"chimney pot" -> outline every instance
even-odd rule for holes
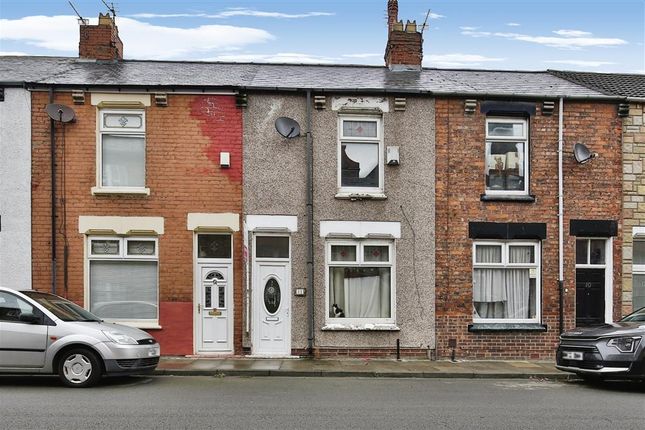
[[[87,58],[99,60],[123,60],[123,44],[118,34],[118,29],[116,25],[114,17],[108,13],[104,14],[100,13],[98,19],[98,25],[90,25],[87,23],[82,23],[79,28],[80,32],[79,49],[79,58]]]

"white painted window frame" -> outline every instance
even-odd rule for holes
[[[144,186],[142,187],[124,187],[104,186],[102,182],[102,172],[103,168],[102,153],[103,135],[110,135],[130,136],[143,137],[144,141],[144,159],[143,168],[144,180],[146,179],[147,147],[146,114],[145,109],[125,109],[99,108],[97,111],[97,122],[98,126],[97,130],[96,149],[96,186],[92,188],[92,194],[139,194],[150,195],[150,189]],[[142,123],[141,127],[136,129],[129,129],[110,127],[105,126],[104,121],[104,115],[113,114],[140,115]]]
[[[332,326],[363,327],[368,324],[379,325],[396,325],[396,249],[394,240],[366,239],[327,239],[325,245],[325,326]],[[330,281],[329,273],[332,267],[390,267],[390,318],[333,318],[329,317],[329,311],[331,304],[329,299],[330,287]],[[355,262],[345,261],[331,261],[331,251],[332,247],[337,245],[343,246],[350,245],[354,245],[357,249],[357,258]],[[364,262],[364,246],[388,246],[389,261],[385,262]]]
[[[485,129],[486,138],[485,145],[484,174],[484,179],[488,172],[488,167],[491,148],[491,144],[495,142],[524,142],[524,158],[523,162],[524,172],[524,190],[489,190],[485,183],[485,194],[493,196],[523,196],[529,194],[530,173],[529,168],[530,151],[529,144],[529,120],[525,118],[500,117],[491,116],[486,118]],[[521,137],[515,136],[489,136],[488,129],[488,124],[492,122],[497,123],[515,124],[519,123],[523,124],[523,134]]]
[[[541,277],[541,243],[538,241],[516,240],[499,241],[489,240],[474,240],[472,246],[472,275],[474,283],[474,270],[482,268],[504,269],[523,268],[534,269],[536,282],[535,295],[535,318],[519,319],[491,318],[475,318],[473,315],[473,323],[490,324],[513,324],[517,323],[524,324],[540,323],[542,310],[541,305],[542,300]],[[476,247],[482,245],[494,245],[501,246],[502,250],[501,255],[501,263],[476,263]],[[509,263],[509,246],[534,246],[535,263]],[[471,288],[475,286],[471,284]]]
[[[588,237],[583,236],[579,237],[576,237],[576,246],[578,240],[584,240],[588,241],[593,240],[605,240],[605,264],[579,264],[576,261],[575,269],[604,269],[605,273],[605,283],[604,287],[605,291],[604,297],[605,301],[605,323],[613,323],[613,251],[613,237]],[[587,243],[587,263],[590,261],[590,247]]]
[[[357,194],[371,196],[378,198],[384,198],[384,156],[383,121],[381,116],[373,115],[358,115],[344,114],[338,116],[338,132],[337,155],[337,186],[338,192],[337,197],[343,197]],[[378,144],[379,174],[379,183],[378,187],[354,187],[342,186],[342,143],[365,143]],[[344,121],[372,121],[377,123],[377,135],[375,138],[357,137],[345,137],[343,134],[343,125]]]
[[[153,261],[157,263],[157,280],[158,284],[156,289],[157,315],[157,319],[105,319],[106,322],[111,322],[144,329],[160,329],[159,320],[159,262],[158,237],[122,236],[110,236],[86,235],[85,246],[85,266],[84,307],[90,311],[91,296],[90,273],[90,261]],[[119,255],[95,255],[90,251],[92,250],[91,243],[94,240],[119,240]],[[155,254],[147,256],[139,255],[133,256],[127,254],[127,242],[132,240],[141,241],[151,241],[155,242]]]

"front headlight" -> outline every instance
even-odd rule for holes
[[[641,336],[634,336],[632,337],[625,337],[613,338],[608,340],[607,345],[615,348],[619,351],[623,353],[633,353],[641,340]]]
[[[122,333],[117,332],[103,331],[103,332],[108,338],[109,339],[118,344],[135,345],[139,343],[133,338],[129,336]]]

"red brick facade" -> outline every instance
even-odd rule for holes
[[[99,14],[99,20],[98,25],[80,25],[79,58],[87,58],[101,60],[119,60],[123,59],[123,44],[118,34],[118,29],[114,23],[114,19],[108,14]]]
[[[437,357],[450,357],[452,352],[449,341],[456,341],[455,358],[507,358],[552,359],[559,333],[558,244],[558,108],[551,116],[543,115],[538,102],[536,115],[530,117],[529,127],[530,175],[529,193],[535,196],[535,202],[480,201],[485,189],[485,115],[479,112],[479,103],[475,114],[464,114],[464,99],[436,99],[436,307]],[[572,328],[575,324],[575,237],[569,235],[569,220],[576,219],[618,221],[619,235],[613,238],[613,315],[620,316],[621,250],[621,126],[614,104],[564,102],[564,286],[566,290],[564,302],[565,328]],[[472,241],[469,237],[469,221],[488,222],[545,223],[547,236],[542,242],[541,286],[541,323],[547,326],[547,332],[516,331],[512,332],[468,332],[468,325],[472,323]],[[582,165],[576,163],[571,152],[573,143],[582,142],[599,155],[592,162]]]
[[[96,185],[97,107],[87,102],[83,105],[74,105],[70,92],[55,93],[54,102],[72,106],[76,113],[76,121],[65,127],[64,156],[61,125],[57,125],[56,159],[57,169],[57,292],[82,305],[84,300],[84,235],[79,233],[79,216],[115,216],[164,217],[165,233],[159,236],[159,318],[162,329],[150,331],[160,342],[163,354],[193,354],[193,232],[187,229],[187,213],[242,213],[242,115],[232,95],[168,95],[168,107],[152,106],[146,108],[146,185],[150,190],[150,195],[92,195],[91,188]],[[51,284],[51,214],[50,121],[44,109],[49,102],[48,92],[32,92],[32,159],[33,289],[49,292]],[[239,354],[242,348],[242,234],[237,232],[233,234],[234,307],[234,351]],[[63,223],[67,228],[69,251],[67,291],[64,286],[63,247]],[[225,169],[219,166],[219,151],[228,151],[231,155],[231,168]],[[63,202],[66,202],[66,218],[63,220]],[[63,191],[63,170],[66,186]]]

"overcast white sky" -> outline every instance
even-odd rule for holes
[[[386,0],[280,0],[233,1],[227,0],[124,0],[113,3],[117,9],[117,20],[126,58],[140,59],[363,64],[382,65],[386,34]],[[645,2],[641,0],[544,0],[540,1],[514,0],[485,1],[481,0],[399,0],[399,18],[423,22],[429,9],[428,27],[424,34],[424,67],[541,70],[549,68],[557,69],[645,73]],[[76,56],[78,47],[78,26],[74,12],[66,0],[0,0],[0,54],[5,55],[35,55]],[[100,0],[72,0],[82,16],[93,20],[106,9]]]

